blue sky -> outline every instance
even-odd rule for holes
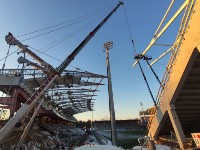
[[[106,75],[106,71],[105,52],[103,52],[103,44],[107,41],[113,41],[113,49],[110,50],[110,58],[112,79],[116,118],[119,119],[130,119],[138,117],[139,110],[141,110],[140,101],[145,109],[154,105],[149,94],[138,65],[133,68],[134,58],[134,50],[132,46],[130,35],[125,16],[124,9],[126,13],[137,53],[141,53],[148,45],[154,34],[161,20],[171,1],[171,0],[162,1],[158,0],[151,1],[145,0],[123,0],[124,6],[119,8],[77,56],[71,65],[79,68],[85,71]],[[110,8],[104,13],[111,11],[117,4],[117,0],[58,0],[60,1],[52,0],[20,0],[16,1],[12,0],[2,0],[0,7],[0,59],[6,56],[8,46],[5,41],[5,36],[9,32],[16,36],[34,31],[55,25],[86,15],[103,8]],[[65,59],[87,35],[102,19],[100,19],[89,27],[76,35],[55,47],[44,52],[60,60]],[[36,49],[40,49],[46,45],[70,33],[75,29],[87,23],[86,22],[81,23],[68,28],[39,37],[24,41],[23,43]],[[109,118],[108,99],[107,84],[105,79],[104,82],[105,86],[100,87],[95,103],[94,120],[98,120],[104,118]],[[176,37],[182,14],[177,19],[157,43],[166,44],[172,44]],[[156,97],[159,85],[145,62],[141,62],[154,96]],[[162,78],[169,56],[168,55],[153,66],[160,79]],[[167,47],[153,46],[151,50],[146,54],[151,55],[155,59],[169,48]],[[20,55],[14,54],[7,59],[6,68],[18,68],[17,59]],[[48,57],[44,55],[40,55],[43,59],[47,61],[55,67],[59,66],[61,62]],[[75,116],[79,119],[87,120],[92,118],[91,111]],[[184,0],[176,1],[168,18],[180,7]],[[19,40],[23,40],[28,37],[19,37]],[[67,69],[74,70],[70,65]],[[17,49],[12,47],[11,52]],[[1,67],[4,61],[0,61]]]

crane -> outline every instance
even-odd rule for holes
[[[86,37],[76,48],[61,64],[57,69],[55,69],[41,58],[35,54],[30,50],[29,49],[27,45],[24,45],[19,41],[10,33],[5,37],[6,42],[10,45],[13,45],[18,47],[22,52],[26,52],[28,54],[32,57],[48,70],[48,72],[52,72],[51,73],[41,86],[38,89],[26,102],[16,113],[5,125],[0,131],[0,142],[5,139],[8,135],[10,133],[13,131],[17,123],[18,123],[22,120],[25,115],[29,113],[32,108],[36,105],[40,99],[47,91],[53,83],[55,80],[65,69],[82,49],[90,40],[96,33],[106,22],[119,7],[119,6],[124,4],[124,3],[120,1],[114,9],[97,25]]]

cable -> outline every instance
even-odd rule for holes
[[[92,24],[90,24],[89,23],[84,26],[85,27],[80,28],[76,31],[73,31],[75,32],[69,34],[67,38],[67,39],[73,36],[79,32],[80,31],[86,28]],[[56,43],[56,44],[47,49],[46,50],[46,51],[49,50],[49,49],[54,47],[59,44],[63,42],[66,38],[61,41],[59,41],[60,39],[55,42],[48,45],[42,48],[42,49],[46,47],[55,43]],[[32,32],[26,34],[20,35],[22,36],[27,35],[32,33],[37,32],[51,28],[58,26],[58,25],[54,25],[56,26],[53,26],[43,29]],[[49,57],[61,62],[62,61],[58,59],[42,52],[40,51],[40,53],[41,53]],[[61,28],[59,28],[57,29],[56,29],[52,31],[50,31],[46,33],[40,34],[42,35],[55,31],[59,29]],[[8,55],[4,58],[2,59],[6,59],[6,58],[16,52],[16,51],[12,53],[12,54]],[[23,41],[39,36],[41,35],[38,35],[24,40]],[[79,68],[72,66],[70,67],[73,67],[78,70],[80,70]],[[36,50],[35,48],[35,50],[39,52],[39,51],[39,50]],[[59,24],[60,25],[65,23],[63,23]],[[94,19],[97,20],[97,19],[98,18]],[[73,19],[76,20],[78,19]],[[81,18],[80,16],[79,18]],[[64,27],[60,27],[62,28]],[[33,47],[32,49],[34,49]],[[58,41],[60,42],[57,42]]]
[[[156,78],[162,88],[164,88],[164,87],[161,82],[157,75],[150,64],[148,60],[149,58],[146,56],[144,56],[143,59],[146,60],[146,61],[152,72]]]
[[[99,19],[103,17],[103,15],[99,16],[98,18],[96,18],[83,26],[74,31],[70,33],[66,36],[64,36],[61,38],[45,46],[39,50],[36,49],[32,47],[31,48],[39,52],[43,54],[52,58],[54,57],[50,56],[50,55],[44,53],[45,50],[46,51],[54,47],[68,39],[75,35],[81,31],[87,28],[93,24]],[[44,50],[44,51],[40,51],[43,49],[49,46],[52,45],[54,46],[48,47],[50,48]],[[57,43],[54,45],[52,44]],[[58,61],[61,61],[59,60],[57,59]],[[55,58],[53,59],[55,59],[57,58]]]
[[[50,55],[45,53],[42,51],[36,49],[32,47],[29,47],[32,49],[40,53],[37,54],[41,54],[41,53],[49,57],[58,61],[63,62],[57,58],[54,57]]]
[[[90,13],[89,15],[85,15],[85,16],[74,19],[71,21],[66,22],[62,23],[49,27],[38,30],[24,34],[17,36],[18,37],[24,36],[27,35],[41,31],[46,30],[51,28],[56,27],[63,24],[74,21],[75,20],[79,20],[77,19],[83,18],[90,15],[90,14],[94,14],[101,11],[110,8],[108,7],[112,7],[110,6],[112,5],[108,6],[104,8],[94,12],[95,13]],[[5,60],[6,62],[7,57],[12,55],[13,54],[19,50],[17,50],[12,53],[8,55],[0,60],[0,61]],[[58,59],[44,53],[42,54],[44,54],[48,56],[61,62],[61,60],[58,60]],[[49,49],[54,47],[59,44],[63,42],[64,40],[60,42],[55,45],[54,45],[51,47]],[[23,41],[36,37],[37,37],[40,35],[36,36],[23,40]],[[79,68],[72,66],[73,67],[77,69],[77,70],[81,70]],[[49,33],[48,31],[47,33],[43,33],[42,35]],[[50,44],[47,46],[52,45],[52,43]],[[4,69],[5,64],[3,67]],[[73,36],[72,34],[71,38]],[[81,29],[82,30],[85,28]],[[58,30],[57,28],[56,30]],[[51,32],[53,32],[52,30]],[[77,31],[76,33],[78,33]],[[68,38],[70,38],[69,36]],[[38,49],[37,51],[39,51]],[[43,52],[39,52],[41,53]]]
[[[93,17],[97,15],[96,14],[92,16],[85,19],[80,20],[75,22],[70,23],[72,24],[67,24],[66,26],[62,26],[53,30],[51,30],[47,32],[45,32],[41,34],[30,37],[23,40],[22,41],[30,40],[31,39],[45,35],[59,30],[66,28],[77,23],[81,23],[79,22],[84,21]],[[32,34],[30,33],[34,33],[45,30],[55,27],[59,26],[60,25],[64,24],[66,23],[62,23],[58,25],[57,25],[47,28],[36,31],[26,34],[27,35]],[[105,12],[106,11],[102,12],[105,13]],[[78,20],[76,19],[75,19],[73,20]],[[71,22],[70,20],[69,22]]]
[[[126,11],[124,6],[123,4],[123,8],[125,17],[127,24],[128,29],[130,36],[132,44],[134,51],[134,55],[136,55],[136,50],[133,38],[131,32],[130,27],[127,16]]]
[[[83,26],[76,30],[68,34],[67,36],[63,36],[63,37],[47,45],[42,48],[41,49],[41,50],[44,49],[49,46],[52,45],[52,46],[43,51],[43,52],[48,50],[58,45],[68,39],[74,36],[81,31],[85,29],[97,21],[100,17],[96,18],[94,18],[96,19],[92,21]]]
[[[92,24],[90,23],[86,24],[84,27],[80,28],[78,29],[80,30],[74,31],[74,32],[69,34],[68,37],[69,35],[71,36],[66,38],[69,38],[73,36],[79,32],[80,31],[86,28]],[[62,62],[62,61],[58,59],[47,54],[45,54],[45,53],[40,51],[40,54],[41,53],[45,55],[58,61]],[[63,42],[65,39],[61,41],[55,45],[54,45],[51,47],[49,49],[56,46],[57,45]],[[71,65],[69,65],[77,70],[82,70],[79,68],[75,67]],[[2,59],[5,59],[9,56],[16,52],[17,50],[16,51],[12,53],[9,55],[8,55],[4,58]],[[57,26],[59,25],[54,25],[56,26],[48,27],[49,28],[51,28]],[[33,32],[37,32],[41,31],[41,30],[38,30],[36,31]],[[39,50],[37,50],[33,48],[31,49],[33,49],[39,52]],[[31,33],[27,33],[29,34],[33,33],[32,31]],[[98,18],[95,19],[95,20],[96,21]],[[46,52],[48,50],[47,48]],[[28,34],[23,34],[26,35]],[[50,45],[53,43],[49,44]],[[76,18],[75,20],[77,20]],[[45,30],[46,29],[47,29],[46,27]],[[21,36],[23,36],[22,34]],[[42,31],[43,29],[44,30],[43,28]]]
[[[41,50],[38,50],[32,47],[29,47],[35,50],[36,51],[40,52],[39,55],[41,53],[51,58],[60,62],[64,62],[60,60],[59,59],[45,53],[40,51]],[[71,67],[77,70],[86,71],[79,68],[72,65],[68,65]],[[24,65],[24,70],[27,66],[29,65],[25,66]]]
[[[22,42],[25,41],[38,37],[60,30],[60,29],[63,29],[69,26],[75,24],[75,23],[72,23],[72,24],[65,26],[38,35],[40,35],[32,36],[32,37],[22,40]],[[79,21],[80,22],[80,21]],[[76,23],[77,23],[77,22]]]
[[[5,56],[5,60],[2,67],[2,70],[4,70],[5,65],[9,52],[11,45],[9,45],[9,46],[6,57]]]
[[[148,83],[145,75],[141,65],[139,60],[138,63],[141,71],[146,84],[149,92],[151,96],[155,107],[157,108],[156,102],[154,98]]]
[[[110,6],[112,5],[108,6],[99,10],[95,11],[83,16],[73,19],[69,21],[64,22],[51,26],[37,30],[31,32],[16,36],[16,37],[20,37],[28,35],[42,31],[56,27],[61,25],[75,21],[79,19],[82,19],[83,18],[91,15],[97,13],[101,11],[103,12],[103,10],[108,9],[110,7],[112,7]]]
[[[101,18],[104,16],[102,15],[100,16],[97,18],[96,18],[90,22],[86,24],[80,28],[75,31],[68,34],[67,37],[65,35],[64,38],[65,36],[64,40],[63,37],[48,45],[42,48],[41,49],[41,50],[38,50],[32,47],[29,48],[31,48],[40,53],[37,54],[41,54],[41,53],[60,62],[64,62],[56,58],[45,53],[44,52],[50,49],[51,48],[52,48],[63,42],[67,39],[72,38],[70,37],[74,36],[81,31],[87,28],[96,22]],[[52,45],[54,43],[56,44],[47,49],[43,51],[40,51],[43,49],[50,45]],[[78,68],[71,65],[70,66],[78,70],[82,70]],[[57,42],[58,41],[60,42],[58,43],[57,44],[56,41]],[[63,40],[61,41],[59,41],[61,39]]]
[[[16,50],[5,57],[1,59],[0,60],[1,61],[5,59],[7,59],[8,56],[10,56],[18,51],[20,49],[18,49]]]

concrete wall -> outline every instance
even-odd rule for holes
[[[8,86],[12,85],[15,86],[19,86],[20,81],[21,77],[19,76],[12,76],[4,75],[0,75],[0,86]]]
[[[176,59],[173,65],[172,70],[170,74],[169,80],[165,86],[164,92],[162,97],[161,104],[152,125],[150,130],[150,134],[154,136],[155,135],[159,132],[160,127],[164,123],[162,123],[165,119],[165,117],[166,111],[171,109],[170,106],[172,104],[176,101],[177,97],[180,92],[182,86],[188,75],[189,71],[197,56],[197,53],[199,53],[196,48],[200,47],[199,45],[200,43],[200,30],[199,26],[200,16],[200,3],[199,5],[200,0],[197,0],[195,7],[195,11],[194,11],[184,37],[183,39],[184,39],[180,47],[180,51],[176,58]]]

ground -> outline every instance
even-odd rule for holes
[[[138,140],[139,137],[140,139],[143,135],[143,130],[118,130],[117,133],[117,145],[120,147],[127,149],[129,149],[137,145],[139,145]],[[110,136],[110,130],[106,130],[102,131],[96,131],[99,133],[105,136],[106,138],[111,139]]]

